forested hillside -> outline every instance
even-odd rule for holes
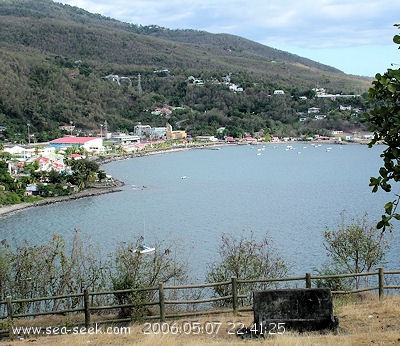
[[[214,135],[219,127],[226,127],[225,134],[236,135],[259,132],[294,136],[318,133],[324,134],[331,130],[360,130],[359,113],[338,111],[341,104],[355,108],[363,108],[363,97],[344,99],[314,98],[313,88],[320,87],[333,94],[365,94],[371,82],[368,78],[347,75],[331,67],[232,35],[189,30],[171,30],[155,26],[144,26],[126,23],[47,0],[1,0],[0,5],[0,110],[1,141],[24,141],[28,123],[36,141],[46,141],[62,134],[59,126],[72,124],[84,134],[98,133],[106,120],[110,131],[132,131],[135,124],[140,122],[154,126],[164,126],[168,120],[176,129],[181,128],[193,135],[204,134]],[[310,107],[318,107],[326,117],[321,120],[298,121]],[[153,109],[168,106],[173,113],[152,114]],[[284,95],[273,95],[276,89],[284,91]],[[128,77],[118,80],[109,76]],[[201,79],[201,84],[192,82]]]

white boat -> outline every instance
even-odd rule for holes
[[[144,244],[143,243],[140,247],[132,252],[137,253],[143,254],[150,253],[156,250],[155,249],[154,247],[148,247],[148,246]]]
[[[132,252],[143,254],[150,253],[154,251],[155,251],[155,249],[154,247],[150,247],[148,246],[143,242],[137,249]],[[143,236],[141,237],[141,241],[144,241],[145,229],[146,231],[145,223],[145,219],[143,223],[144,225],[143,232]]]
[[[148,253],[155,251],[155,248],[153,247],[149,247],[144,244],[139,247],[139,253],[143,254]]]

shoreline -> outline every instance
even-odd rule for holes
[[[65,196],[49,197],[36,202],[22,203],[17,204],[0,206],[0,218],[14,214],[24,210],[40,206],[52,204],[94,196],[121,191],[124,184],[125,183],[118,180],[114,180],[114,184],[109,186],[93,186],[73,194]],[[104,157],[98,157],[93,160],[100,165],[110,163],[116,161],[159,154],[163,154],[195,149],[207,149],[211,147],[217,147],[237,145],[249,145],[250,143],[239,144],[237,143],[214,142],[212,143],[203,143],[195,145],[184,145],[166,148],[160,148],[127,154]],[[265,145],[291,143],[294,142],[264,143],[254,143],[251,145]],[[320,143],[342,145],[342,144],[325,141]],[[365,144],[363,143],[350,143],[353,144]]]
[[[24,210],[41,206],[90,197],[121,191],[121,188],[125,183],[115,179],[113,185],[105,186],[104,185],[95,187],[93,186],[73,194],[65,196],[50,197],[34,202],[30,202],[8,205],[0,205],[0,219],[6,216],[12,215]],[[158,154],[162,154],[171,152],[175,152],[193,149],[197,149],[206,148],[213,145],[218,146],[226,145],[225,143],[213,144],[207,144],[205,143],[201,145],[191,146],[179,146],[171,148],[164,148],[149,150],[145,152],[135,153],[105,157],[98,157],[93,160],[100,165],[116,161]]]
[[[118,192],[122,190],[121,188],[125,183],[117,181],[115,185],[94,187],[90,187],[78,192],[71,195],[64,196],[50,197],[34,202],[28,202],[10,205],[0,206],[0,218],[14,214],[24,210],[41,206],[52,204],[84,198],[96,196],[109,193]]]

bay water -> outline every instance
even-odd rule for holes
[[[380,218],[385,202],[394,199],[394,195],[381,192],[373,194],[368,184],[370,176],[377,176],[382,160],[379,156],[385,147],[381,146],[370,148],[364,145],[317,145],[294,143],[289,146],[285,144],[222,146],[220,150],[198,149],[153,155],[112,162],[102,166],[103,171],[126,183],[120,192],[32,208],[0,219],[0,237],[15,245],[21,245],[24,239],[34,243],[49,242],[53,233],[62,234],[67,239],[71,238],[76,227],[84,238],[88,237],[99,249],[99,257],[113,252],[119,243],[133,241],[142,235],[149,246],[162,240],[174,255],[188,261],[191,282],[202,282],[209,263],[217,260],[221,234],[239,234],[244,230],[253,231],[257,239],[267,234],[277,251],[290,264],[290,275],[302,275],[322,266],[327,258],[323,243],[323,230],[336,229],[345,216],[345,222],[350,223],[352,218],[361,218],[367,212],[367,219],[374,225]],[[400,242],[397,227],[389,239],[390,249],[386,259],[385,269],[400,269]]]

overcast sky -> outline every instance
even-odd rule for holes
[[[384,73],[393,63],[396,68],[400,67],[400,51],[392,41],[394,34],[400,34],[400,30],[392,25],[400,23],[400,0],[232,0],[70,0],[57,0],[60,2],[129,23],[144,25],[154,24],[171,29],[189,29],[202,30],[212,33],[227,33],[237,35],[265,45],[305,57],[337,68],[346,73],[373,77],[376,73]]]

